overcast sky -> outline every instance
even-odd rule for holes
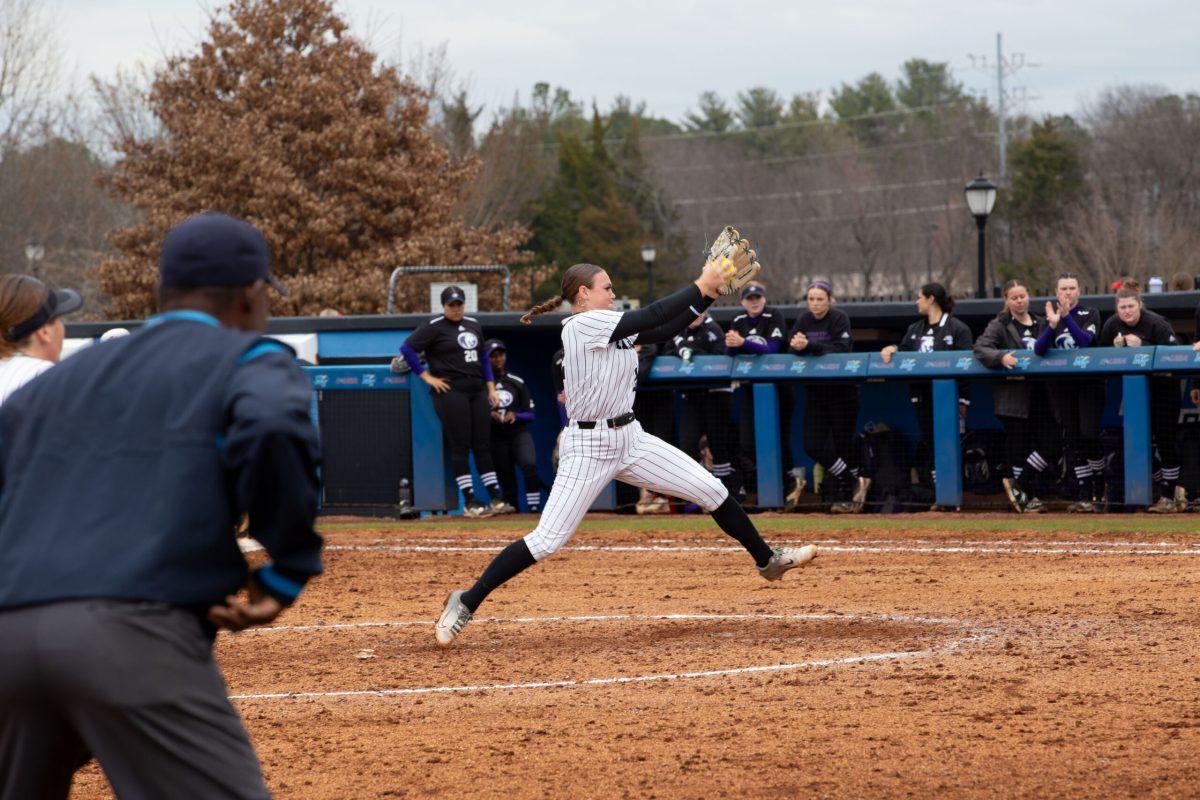
[[[853,0],[838,2],[724,2],[525,0],[422,0],[418,1],[343,0],[337,5],[380,54],[392,58],[420,47],[447,46],[449,63],[468,84],[475,101],[494,108],[542,80],[568,88],[574,97],[606,105],[620,93],[646,102],[652,113],[678,121],[705,89],[727,96],[752,85],[765,85],[784,93],[822,91],[877,70],[893,81],[902,62],[911,57],[948,62],[968,89],[995,97],[996,32],[1003,32],[1006,55],[1023,54],[1028,65],[1009,78],[1009,86],[1027,93],[1024,109],[1032,113],[1071,113],[1103,87],[1116,83],[1153,83],[1178,92],[1200,92],[1200,0],[1153,0],[1048,2],[981,0],[977,2]],[[159,61],[163,52],[190,50],[204,32],[206,9],[220,4],[203,0],[44,0],[57,16],[60,38],[77,79],[114,74],[118,67]],[[986,56],[989,72],[973,68],[969,55]]]

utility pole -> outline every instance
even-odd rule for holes
[[[1026,67],[1036,67],[1041,65],[1027,61],[1024,53],[1013,53],[1006,57],[1003,50],[1002,33],[998,32],[996,38],[995,72],[997,92],[996,107],[997,111],[998,157],[998,173],[1001,185],[1005,185],[1007,174],[1007,119],[1009,106],[1014,102],[1019,104],[1031,98],[1026,93],[1023,87],[1018,87],[1014,90],[1006,89],[1005,79]],[[991,73],[992,65],[988,55],[967,54],[972,68]]]
[[[999,31],[996,36],[996,60],[997,82],[999,165],[999,178],[1002,186],[1006,183],[1006,117],[1004,83],[1004,63],[1002,47],[1002,35]]]

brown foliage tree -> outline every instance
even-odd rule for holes
[[[382,310],[389,271],[397,265],[511,263],[523,260],[518,249],[528,234],[516,224],[489,230],[467,226],[454,212],[478,165],[473,158],[453,160],[428,128],[429,94],[377,58],[349,32],[329,0],[236,0],[213,15],[207,37],[193,55],[171,57],[157,74],[146,100],[161,126],[153,140],[126,134],[114,143],[122,157],[103,185],[145,213],[141,222],[110,237],[120,255],[98,265],[98,276],[119,314],[142,317],[153,309],[154,264],[164,232],[184,217],[210,209],[243,217],[262,229],[275,254],[275,271],[290,289],[290,296],[276,300],[275,313],[314,313],[331,306],[345,313],[370,313]],[[425,278],[400,283],[400,310],[423,307]]]

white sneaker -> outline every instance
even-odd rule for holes
[[[473,614],[461,601],[461,597],[466,590],[457,590],[450,593],[447,599],[442,613],[435,627],[435,634],[438,646],[443,648],[448,647],[467,624],[471,621]]]
[[[761,576],[768,581],[777,581],[789,570],[801,567],[812,561],[819,554],[816,545],[807,545],[797,548],[774,548],[772,556],[767,565],[758,569]]]

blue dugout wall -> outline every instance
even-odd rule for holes
[[[912,432],[916,426],[907,398],[907,382],[927,379],[933,386],[935,467],[939,476],[935,496],[938,505],[957,506],[962,504],[962,468],[958,415],[959,381],[976,381],[968,428],[996,426],[989,395],[978,386],[994,380],[1108,378],[1115,382],[1123,413],[1119,420],[1124,432],[1125,503],[1135,506],[1152,502],[1150,423],[1148,379],[1151,374],[1173,374],[1182,378],[1200,370],[1200,354],[1189,347],[1101,348],[1053,353],[1043,358],[1026,354],[1012,372],[987,370],[969,353],[896,354],[889,364],[873,353],[856,353],[807,358],[785,355],[750,357],[700,356],[688,364],[670,356],[657,358],[649,380],[663,386],[698,386],[735,380],[749,384],[754,395],[760,507],[780,507],[783,503],[782,473],[791,463],[791,454],[780,452],[778,382],[841,381],[863,384],[860,420],[886,421],[893,428]],[[310,367],[315,391],[364,391],[397,389],[410,392],[415,507],[427,511],[450,511],[457,508],[457,494],[446,470],[441,429],[424,383],[413,375],[395,375],[383,364]],[[538,449],[539,471],[548,484],[553,477],[550,456],[559,428],[548,355],[557,345],[557,331],[544,331],[545,343],[509,348],[510,370],[526,378],[539,413],[531,427]],[[406,332],[390,332],[388,337],[371,336],[380,356],[394,354]],[[346,348],[334,339],[321,353],[362,352],[363,341]],[[803,463],[798,424],[794,425],[791,446],[798,463]],[[804,393],[799,391],[794,420],[804,414]],[[602,508],[614,501],[611,492],[597,504]]]

